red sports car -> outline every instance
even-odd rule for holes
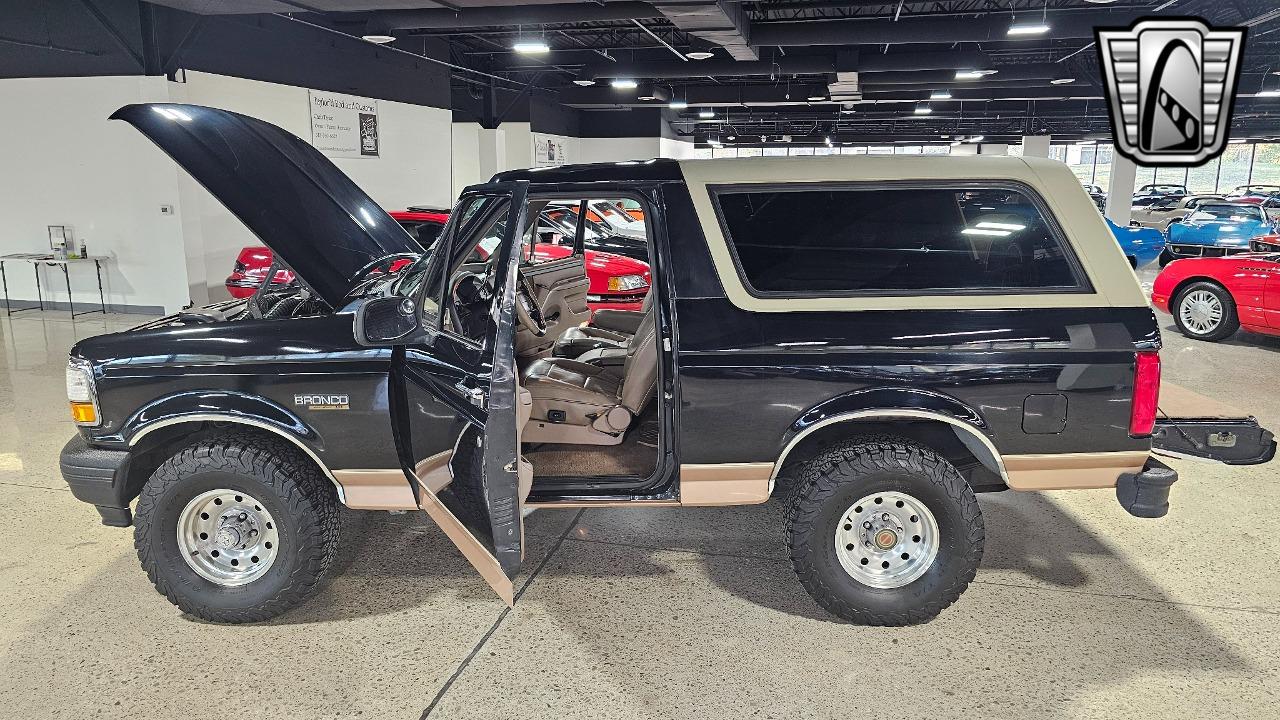
[[[1245,253],[1223,257],[1182,259],[1168,264],[1157,277],[1153,285],[1152,302],[1155,307],[1172,315],[1180,332],[1190,338],[1215,341],[1231,336],[1240,328],[1261,334],[1280,335],[1280,253]]]
[[[589,280],[588,305],[592,311],[602,309],[639,310],[652,281],[648,263],[616,254],[588,249],[585,253],[586,272]],[[271,249],[259,246],[243,248],[225,285],[234,298],[248,298],[261,286],[274,259]],[[448,219],[448,211],[416,207],[403,211],[395,211],[388,213],[425,247],[432,245]],[[541,262],[567,257],[573,251],[569,245],[541,241],[534,246],[534,257]],[[289,284],[296,280],[291,270],[280,269],[275,274],[274,284]],[[404,259],[395,261],[388,269],[395,273],[412,261]],[[483,257],[488,254],[482,246],[476,249]]]

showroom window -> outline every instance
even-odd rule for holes
[[[746,286],[756,295],[820,296],[909,292],[1071,291],[1086,288],[1071,252],[1028,194],[1012,188],[912,186],[854,188],[844,187],[799,190],[779,189],[742,191],[729,187],[713,190],[723,228]]]

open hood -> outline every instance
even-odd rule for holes
[[[423,248],[343,172],[311,145],[275,125],[237,113],[195,105],[161,103],[124,105],[110,117],[128,122],[161,148],[234,214],[311,289],[336,310],[367,268],[392,255],[423,253]]]

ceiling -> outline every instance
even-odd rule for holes
[[[395,36],[394,47],[411,53],[425,47],[424,39],[446,40],[457,87],[494,86],[543,96],[581,110],[624,110],[637,107],[666,107],[671,99],[688,102],[688,108],[667,115],[674,133],[701,141],[710,133],[736,136],[742,144],[784,134],[803,140],[942,142],[960,135],[984,135],[989,142],[1013,141],[1025,134],[1050,134],[1067,140],[1110,135],[1093,37],[1094,26],[1122,26],[1144,16],[1199,16],[1216,26],[1249,27],[1232,131],[1233,137],[1280,137],[1280,98],[1252,97],[1258,90],[1280,88],[1280,8],[1271,0],[767,0],[752,2],[677,0],[571,2],[550,0],[154,0],[160,4],[198,13],[283,13],[357,36],[372,34]],[[511,49],[517,40],[545,43],[551,50],[542,54],[518,54]],[[1044,34],[1009,36],[1011,25],[1048,25]],[[956,80],[958,70],[996,71],[976,79]],[[636,80],[636,89],[614,89],[613,80]],[[688,59],[692,52],[711,53],[709,60]],[[709,108],[714,118],[698,116]]]

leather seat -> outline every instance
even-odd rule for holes
[[[635,335],[626,344],[626,355],[620,376],[598,366],[572,359],[555,357],[539,359],[527,368],[522,385],[532,396],[532,417],[523,429],[524,442],[611,445],[620,443],[634,418],[652,396],[657,382],[657,357],[656,324],[654,313],[650,312],[643,317]]]
[[[645,296],[639,311],[619,310],[597,310],[589,324],[584,324],[567,329],[557,340],[552,349],[552,356],[567,358],[578,358],[589,351],[601,349],[624,349],[651,311],[652,291]]]

